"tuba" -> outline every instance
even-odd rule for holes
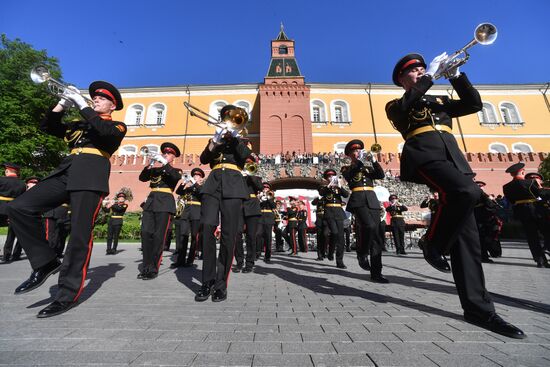
[[[36,84],[40,84],[47,83],[48,91],[52,94],[61,97],[67,88],[71,87],[75,88],[73,90],[79,93],[78,89],[73,86],[65,84],[53,78],[50,74],[46,66],[42,65],[37,65],[31,69],[30,76],[31,80]],[[91,107],[93,105],[93,101],[89,98],[82,96]]]
[[[442,62],[440,67],[433,77],[435,80],[441,77],[450,78],[449,72],[454,69],[464,64],[468,61],[470,55],[468,54],[467,50],[476,44],[487,45],[494,43],[498,35],[497,27],[490,23],[482,23],[477,26],[474,32],[474,39],[459,50],[449,56]]]

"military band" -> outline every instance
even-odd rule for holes
[[[399,203],[397,195],[393,194],[389,196],[390,205],[386,207],[386,211],[391,215],[391,221],[392,235],[396,250],[396,255],[406,255],[405,246],[405,227],[404,212],[408,210],[406,206],[400,203]]]
[[[116,202],[112,203],[108,203],[105,207],[109,214],[107,237],[107,242],[106,255],[113,255],[117,254],[118,242],[121,230],[123,225],[123,221],[124,215],[129,205],[126,202],[126,196],[123,192],[116,194]]]
[[[258,196],[259,201],[260,201],[261,217],[257,233],[257,243],[260,248],[260,252],[264,251],[264,262],[270,263],[272,250],[272,234],[276,221],[275,222],[276,215],[275,211],[277,210],[274,198],[274,194],[269,183],[266,182],[262,183],[262,191]]]

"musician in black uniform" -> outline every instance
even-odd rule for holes
[[[124,215],[128,207],[128,204],[126,204],[126,195],[121,192],[116,195],[116,202],[112,204],[107,204],[106,208],[109,212],[110,216],[108,223],[107,243],[106,254],[109,255],[115,255],[117,252],[118,241],[121,230],[123,225],[123,221]]]
[[[281,213],[282,203],[279,199],[275,201],[276,207],[274,210],[275,218],[275,223],[273,229],[275,236],[275,244],[276,252],[284,252],[284,246],[283,233],[281,228],[283,224],[282,223],[282,215]]]
[[[275,215],[274,210],[276,210],[276,205],[274,199],[274,194],[269,183],[264,181],[262,191],[258,196],[260,203],[261,213],[262,215],[258,229],[257,238],[258,243],[264,251],[264,262],[270,263],[272,246],[272,231],[275,224]]]
[[[544,240],[544,251],[550,255],[550,189],[543,187],[544,178],[541,174],[534,172],[525,175],[525,178],[528,179],[535,180],[539,187],[540,200],[535,202],[535,211],[539,228],[542,228],[542,232]]]
[[[427,234],[419,243],[428,263],[440,271],[450,272],[450,267],[444,255],[450,253],[453,266],[453,275],[466,321],[473,323],[510,337],[524,338],[523,332],[502,320],[495,312],[494,306],[484,285],[484,276],[481,262],[479,238],[473,212],[473,208],[480,198],[481,192],[472,179],[473,173],[458,145],[452,132],[452,118],[471,114],[482,110],[482,102],[479,94],[469,81],[466,75],[456,68],[445,71],[460,99],[454,101],[447,96],[437,96],[426,94],[433,84],[432,76],[446,67],[443,61],[448,57],[445,53],[435,58],[426,70],[426,64],[420,54],[409,54],[398,61],[393,72],[393,82],[406,90],[403,97],[389,102],[386,106],[387,117],[402,135],[405,141],[401,157],[400,179],[428,185],[432,190],[439,192],[440,202]]]
[[[203,267],[202,286],[195,296],[195,301],[206,301],[212,293],[212,300],[217,302],[227,299],[227,283],[232,264],[236,237],[243,200],[249,198],[249,193],[242,176],[242,172],[246,158],[250,156],[251,150],[241,141],[238,129],[228,130],[224,128],[218,127],[214,136],[209,142],[200,156],[201,164],[209,164],[212,169],[202,189],[201,223],[203,227]],[[229,116],[240,114],[239,109],[232,105],[225,105],[220,112],[222,122]],[[220,250],[216,259],[216,240],[214,232],[220,220],[221,215],[221,227]]]
[[[344,152],[351,160],[351,165],[342,167],[342,173],[352,193],[345,209],[353,214],[356,220],[356,248],[358,261],[361,268],[371,272],[371,281],[382,283],[390,282],[382,275],[382,255],[383,239],[379,231],[380,223],[381,207],[373,188],[373,180],[385,178],[384,171],[373,155],[364,155],[364,144],[361,140],[355,139],[346,144]],[[370,254],[371,264],[367,261]]]
[[[263,188],[261,177],[252,175],[245,170],[243,172],[243,179],[247,189],[248,197],[242,202],[242,213],[240,217],[240,221],[237,233],[237,239],[235,247],[235,255],[236,265],[232,271],[239,272],[242,267],[243,263],[245,263],[244,269],[242,269],[242,273],[249,273],[253,271],[255,260],[258,259],[261,253],[261,249],[257,244],[257,236],[258,228],[262,214],[259,200],[257,195]],[[245,164],[255,164],[255,158],[253,157],[247,157]],[[245,259],[243,243],[243,232],[245,233],[246,253],[246,259]]]
[[[474,214],[478,230],[481,248],[481,259],[483,263],[494,263],[494,261],[489,258],[490,253],[494,253],[495,240],[494,235],[494,223],[498,206],[498,205],[495,201],[490,199],[489,195],[483,191],[483,187],[487,185],[482,181],[474,181],[482,190],[482,194],[479,201],[474,208]]]
[[[40,123],[40,127],[44,132],[64,139],[68,144],[70,153],[52,173],[11,203],[8,212],[15,231],[30,261],[33,271],[29,279],[16,289],[15,294],[25,293],[41,285],[48,276],[60,270],[58,291],[54,302],[39,312],[38,317],[48,317],[60,314],[70,309],[76,304],[84,286],[92,250],[94,221],[101,207],[103,198],[109,191],[110,157],[118,148],[127,131],[124,123],[112,120],[111,112],[123,109],[122,99],[117,89],[107,82],[97,81],[90,84],[89,93],[93,100],[93,108],[89,107],[86,101],[75,88],[66,88],[59,103],[52,109]],[[72,209],[70,238],[61,267],[55,251],[48,244],[45,234],[41,214],[69,201]],[[83,120],[68,124],[62,123],[63,111],[73,104],[78,107]]]
[[[343,203],[343,198],[349,197],[349,192],[343,186],[334,169],[326,169],[323,174],[323,178],[327,181],[327,185],[322,186],[318,189],[319,193],[324,199],[324,214],[323,219],[328,229],[330,236],[328,241],[329,245],[327,259],[331,261],[334,260],[334,254],[336,251],[336,265],[338,268],[347,269],[343,261],[344,249],[344,233],[343,222],[345,218],[345,214],[342,207]]]
[[[307,232],[307,226],[308,228],[307,221],[308,217],[307,208],[304,201],[300,200],[298,203],[298,207],[297,220],[298,218],[297,233],[298,245],[301,252],[308,253]]]
[[[435,191],[430,195],[425,198],[420,204],[420,208],[428,208],[430,212],[430,218],[434,218],[438,208],[439,202],[439,195],[437,191]]]
[[[390,213],[391,219],[392,235],[395,245],[397,255],[408,255],[405,251],[405,222],[403,213],[409,209],[406,206],[399,203],[397,195],[394,194],[389,196],[390,205],[386,208],[386,212]]]
[[[3,262],[9,262],[13,260],[18,260],[21,254],[21,246],[18,240],[15,244],[16,237],[12,227],[9,223],[7,213],[7,205],[15,198],[22,194],[26,191],[26,184],[19,178],[20,166],[12,163],[5,163],[3,164],[5,176],[0,177],[0,226],[7,226],[8,230],[3,249]]]
[[[184,201],[184,205],[183,210],[179,219],[181,228],[176,227],[176,243],[181,242],[181,246],[177,246],[178,250],[176,261],[169,267],[176,268],[181,266],[186,267],[191,267],[195,259],[197,250],[201,248],[200,244],[202,240],[200,221],[201,209],[201,200],[202,196],[201,191],[205,174],[201,168],[196,167],[192,169],[190,174],[191,178],[179,186],[176,193],[182,197]],[[191,236],[191,244],[189,248],[189,253],[187,254],[189,239],[189,232]],[[181,222],[188,222],[183,224]]]
[[[162,259],[162,254],[166,240],[167,234],[171,227],[171,215],[175,214],[176,209],[173,194],[172,194],[178,182],[182,176],[182,171],[171,166],[171,164],[175,158],[180,156],[180,151],[177,146],[169,142],[165,142],[161,146],[162,155],[158,154],[151,158],[151,163],[143,169],[139,176],[139,180],[143,182],[149,181],[151,190],[147,198],[143,207],[141,230],[141,235],[143,262],[141,270],[138,275],[138,279],[149,280],[157,277]]]
[[[297,255],[298,248],[297,239],[298,221],[297,216],[298,214],[297,199],[291,196],[288,197],[290,205],[284,213],[284,217],[287,221],[287,224],[283,233],[283,236],[289,246],[289,255],[293,256]]]
[[[44,213],[43,217],[45,222],[47,239],[50,247],[55,250],[58,257],[62,259],[64,248],[65,250],[66,239],[70,232],[70,211],[68,203],[65,203],[57,207]]]
[[[550,266],[541,245],[539,233],[543,233],[550,224],[542,222],[538,219],[536,205],[541,195],[541,191],[539,185],[535,179],[526,179],[525,174],[524,163],[520,162],[509,167],[505,173],[510,173],[513,178],[512,181],[503,186],[503,194],[513,206],[514,217],[522,223],[527,236],[527,240],[533,259],[539,268],[550,268]]]
[[[311,203],[316,206],[316,219],[315,223],[316,229],[317,255],[317,261],[323,261],[326,256],[327,244],[327,238],[329,237],[328,226],[325,225],[324,216],[324,210],[325,200],[323,196],[320,196],[315,198]]]

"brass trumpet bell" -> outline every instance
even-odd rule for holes
[[[245,170],[248,175],[254,175],[257,173],[258,169],[258,164],[255,162],[248,162],[244,164],[244,172]]]
[[[370,150],[373,153],[380,153],[382,150],[382,146],[379,144],[377,143],[375,143],[371,145]]]
[[[50,93],[59,97],[61,97],[65,91],[70,85],[61,82],[53,78],[49,72],[46,66],[42,65],[37,65],[31,69],[30,73],[30,77],[32,81],[36,84],[40,84],[47,83],[47,86]],[[93,105],[93,101],[89,98],[83,96],[86,102],[91,106]]]
[[[190,115],[198,118],[212,125],[232,131],[239,131],[243,137],[247,131],[245,127],[249,119],[248,113],[243,108],[231,105],[224,106],[220,112],[220,118],[217,119],[193,105],[187,102],[183,102],[185,108],[189,111]]]

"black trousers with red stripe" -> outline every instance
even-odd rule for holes
[[[485,287],[485,282],[481,259],[481,248],[477,226],[475,221],[474,208],[481,196],[481,189],[473,182],[472,177],[460,172],[450,161],[435,161],[422,166],[417,175],[431,188],[439,192],[440,204],[431,222],[427,235],[429,241],[443,253],[450,253],[453,276],[462,307],[465,312],[482,318],[486,317],[495,310],[491,299]]]
[[[263,249],[264,253],[264,259],[269,261],[271,257],[272,247],[272,236],[273,224],[260,223],[258,227],[257,236],[257,243],[261,250]]]
[[[286,227],[283,233],[283,236],[289,246],[289,250],[292,251],[293,254],[297,254],[298,249],[297,238],[297,223],[295,222],[289,222]]]
[[[162,257],[162,253],[166,240],[167,234],[170,229],[171,221],[171,213],[167,212],[156,212],[145,210],[142,215],[141,235],[143,262],[142,267],[142,272],[158,273]]]
[[[358,258],[365,258],[370,255],[371,275],[373,276],[377,276],[381,275],[382,269],[382,257],[383,239],[379,231],[380,215],[380,209],[372,209],[366,206],[355,208],[353,213],[356,218],[356,236],[357,234],[356,250]]]
[[[17,237],[26,253],[33,269],[40,268],[56,258],[56,250],[49,247],[41,214],[69,201],[72,209],[70,238],[63,260],[58,282],[59,288],[55,300],[69,302],[76,301],[82,292],[92,251],[94,222],[101,207],[104,193],[93,191],[66,191],[67,176],[63,173],[40,182],[30,190],[15,199],[9,206],[8,213],[12,225]]]

